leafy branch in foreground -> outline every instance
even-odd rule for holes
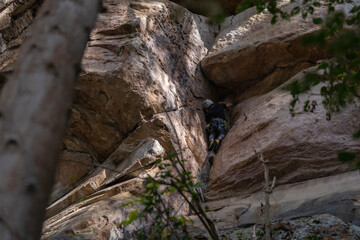
[[[360,17],[359,7],[354,7],[352,12],[357,14],[357,20],[354,22],[354,16],[346,18],[344,13],[338,12],[328,16],[324,25],[320,30],[304,39],[304,44],[312,44],[323,45],[327,44],[329,54],[334,57],[331,61],[325,62],[319,65],[316,72],[308,73],[303,81],[296,81],[287,86],[285,89],[290,91],[293,97],[290,107],[290,111],[294,116],[294,108],[299,99],[299,94],[309,91],[314,86],[323,83],[324,85],[319,92],[323,99],[322,102],[327,111],[327,115],[329,119],[332,112],[338,112],[349,103],[353,103],[355,98],[359,98],[360,78],[360,74],[359,70],[360,64],[360,34],[358,30]],[[344,25],[348,23],[356,23],[355,30],[344,30]],[[305,106],[304,111],[309,110]]]
[[[319,18],[313,17],[313,23],[321,25],[320,29],[304,38],[303,41],[304,45],[316,45],[321,48],[325,48],[332,59],[324,62],[318,66],[317,71],[307,73],[303,80],[293,82],[284,88],[291,93],[292,97],[290,104],[290,115],[295,116],[295,107],[299,100],[299,95],[309,91],[315,86],[321,84],[321,88],[319,94],[322,98],[322,103],[326,110],[326,118],[330,121],[332,112],[338,112],[349,104],[353,103],[360,98],[360,33],[359,29],[360,25],[360,4],[351,0],[326,0],[320,1],[308,0],[304,0],[292,8],[289,12],[283,11],[276,0],[265,1],[263,0],[246,0],[238,6],[237,12],[241,12],[252,6],[256,7],[258,13],[262,12],[266,10],[272,15],[271,23],[275,24],[279,18],[288,19],[300,13],[303,19],[314,14],[316,8],[327,8],[327,15],[323,18]],[[355,167],[360,168],[360,160],[356,161],[356,155],[352,153],[338,153],[339,160],[345,162],[355,162]],[[310,98],[303,103],[303,112],[313,112],[318,104],[315,100]],[[347,14],[335,11],[336,4],[343,4],[346,3],[351,3],[353,7]],[[354,137],[360,137],[360,129],[354,135]]]
[[[281,9],[276,0],[265,1],[263,0],[247,0],[238,6],[237,12],[240,12],[252,6],[256,7],[258,14],[266,10],[273,15],[270,23],[275,24],[278,18],[289,19],[293,16],[301,13],[302,18],[307,18],[309,14],[313,15],[316,8],[327,8],[327,15],[325,19],[313,17],[313,24],[322,24],[321,29],[311,34],[303,39],[303,45],[317,45],[328,50],[329,56],[333,57],[332,61],[327,61],[318,66],[318,72],[308,73],[302,81],[296,81],[284,88],[292,93],[293,98],[290,104],[290,112],[294,116],[295,105],[299,102],[299,94],[309,91],[314,86],[323,83],[324,85],[321,89],[320,94],[323,98],[322,102],[327,110],[327,118],[330,119],[331,112],[337,112],[348,104],[353,102],[355,98],[359,98],[360,78],[359,65],[360,67],[360,34],[359,30],[360,24],[360,6],[349,0],[326,0],[322,1],[306,0],[301,1],[298,5],[293,7],[291,11],[287,12]],[[342,12],[335,12],[336,4],[352,3],[353,7],[347,15]],[[304,112],[313,111],[317,103],[309,101],[304,102]],[[290,1],[295,3],[295,0]]]
[[[171,154],[163,160],[157,160],[155,164],[161,170],[153,176],[148,175],[144,180],[143,185],[144,189],[142,197],[134,201],[138,203],[142,206],[141,210],[136,209],[129,214],[128,219],[120,223],[120,225],[129,225],[138,219],[145,219],[148,223],[146,226],[136,232],[138,239],[192,239],[187,230],[188,224],[193,224],[193,222],[189,217],[181,216],[176,216],[177,212],[173,207],[171,200],[178,193],[184,201],[189,204],[189,206],[199,219],[213,240],[219,239],[214,223],[208,218],[201,204],[200,197],[196,190],[197,188],[201,187],[201,183],[194,183],[194,178],[189,171],[185,171],[185,160],[179,160],[176,154]]]

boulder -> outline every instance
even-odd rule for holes
[[[145,223],[137,220],[135,223],[128,227],[121,229],[119,223],[126,219],[128,215],[136,206],[132,208],[125,208],[121,205],[130,201],[134,197],[140,194],[141,179],[136,178],[108,188],[94,196],[81,200],[65,210],[49,219],[44,222],[42,240],[55,239],[61,236],[74,237],[86,240],[131,239],[135,240],[133,231],[142,227]],[[129,189],[133,190],[129,194]],[[109,237],[113,235],[113,239]]]
[[[64,148],[68,150],[88,152],[102,163],[126,137],[140,125],[142,121],[150,119],[154,114],[167,111],[173,111],[184,106],[201,107],[201,99],[212,94],[209,84],[202,78],[197,65],[201,58],[205,55],[213,40],[209,27],[205,22],[204,18],[192,14],[180,6],[166,2],[137,2],[125,1],[121,3],[110,1],[104,1],[105,11],[101,14],[92,34],[82,62],[82,70],[75,92],[75,98],[69,125],[64,142]]]
[[[110,184],[114,184],[116,181],[125,176],[128,178],[135,178],[141,172],[146,170],[146,167],[151,166],[154,161],[164,155],[165,151],[158,141],[151,139],[144,139],[131,154],[122,158],[118,156],[110,158],[102,164],[84,181],[67,194],[49,206],[46,212],[47,218],[55,215],[71,205],[89,197],[91,195],[101,190]],[[114,164],[114,159],[115,157],[119,164]]]
[[[75,89],[75,95],[63,146],[64,151],[89,154],[93,162],[102,163],[115,151],[117,147],[135,131],[149,121],[153,121],[156,114],[180,110],[194,112],[189,108],[200,109],[203,99],[217,94],[201,73],[198,63],[206,54],[208,49],[214,41],[213,27],[209,25],[204,17],[191,13],[179,5],[166,1],[116,1],[108,0],[103,2],[104,12],[99,15],[96,25],[91,34],[82,62],[82,70]],[[127,144],[136,145],[150,134],[143,132],[139,139],[127,140]],[[203,128],[202,123],[196,126],[201,133]],[[169,138],[163,144],[169,146]],[[68,162],[60,161],[60,167]],[[205,135],[195,136],[196,139]],[[155,126],[146,124],[150,128]],[[184,127],[185,132],[189,131]]]
[[[316,86],[312,91],[313,95],[304,94],[300,95],[300,102],[295,110],[296,114],[293,118],[289,111],[289,104],[292,98],[289,92],[282,90],[283,85],[266,94],[251,98],[237,105],[234,110],[235,122],[223,142],[221,147],[214,160],[207,195],[208,199],[212,200],[234,196],[246,196],[262,189],[264,178],[264,169],[261,163],[254,154],[254,150],[261,152],[270,162],[270,177],[277,177],[277,185],[293,183],[336,174],[349,170],[349,165],[340,163],[336,153],[346,151],[360,154],[360,140],[353,139],[352,134],[358,130],[359,108],[353,103],[339,113],[334,113],[331,121],[326,120],[326,111],[321,103],[322,99],[318,93],[321,86]],[[314,112],[302,112],[302,104],[308,99],[317,103]],[[304,73],[300,72],[291,81],[302,78]]]
[[[291,219],[325,213],[335,216],[345,222],[360,225],[360,210],[359,206],[360,198],[360,189],[357,183],[360,179],[360,172],[358,170],[348,172],[330,176],[317,178],[300,182],[276,186],[273,191],[270,197],[270,221],[277,221],[287,219]],[[264,216],[262,214],[264,210],[264,195],[263,191],[259,191],[247,197],[243,195],[236,196],[234,195],[225,199],[206,202],[205,205],[209,207],[209,213],[217,224],[218,228],[225,229],[254,224],[262,224]],[[195,226],[201,229],[201,225],[197,219]]]
[[[221,26],[220,34],[217,36],[215,44],[211,48],[207,56],[202,60],[201,65],[205,75],[218,86],[225,88],[230,92],[235,93],[235,101],[238,103],[252,96],[264,94],[280,85],[301,70],[313,65],[320,59],[328,57],[326,50],[315,46],[302,46],[302,39],[303,37],[318,30],[321,26],[313,24],[312,17],[324,17],[327,12],[327,8],[317,8],[312,16],[302,20],[301,13],[287,20],[279,19],[276,24],[271,24],[272,15],[266,11],[258,15],[255,6],[235,16],[228,17]],[[283,11],[290,12],[299,2],[281,1],[277,3],[282,7]],[[352,7],[351,3],[337,6],[338,11],[344,9],[347,11]]]
[[[100,14],[96,25],[91,34],[82,62],[80,75],[75,89],[73,104],[69,113],[69,121],[62,148],[64,153],[60,159],[52,201],[68,192],[70,187],[82,180],[85,172],[92,171],[94,165],[103,163],[127,137],[146,122],[154,120],[153,115],[182,109],[180,114],[190,115],[196,108],[200,114],[203,99],[211,97],[216,98],[217,94],[202,74],[198,63],[206,54],[213,42],[215,28],[209,24],[206,18],[192,13],[178,5],[167,1],[121,1],[103,0],[104,12]],[[0,5],[0,88],[7,78],[7,73],[12,71],[13,63],[30,25],[42,1],[14,1],[8,0]],[[77,174],[66,172],[70,165],[75,166]],[[141,139],[133,140],[138,143],[147,137],[144,132]],[[199,151],[195,144],[188,141],[193,147],[194,151]],[[202,132],[204,125],[197,125],[198,131]],[[78,165],[75,161],[83,163],[83,169]],[[168,137],[166,146],[171,145]],[[186,108],[190,113],[183,113]]]

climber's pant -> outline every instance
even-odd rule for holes
[[[216,140],[214,139],[219,139],[221,142],[224,138],[226,133],[226,121],[220,118],[212,118],[210,122],[209,137],[209,141]]]

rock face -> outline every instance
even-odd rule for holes
[[[202,99],[213,94],[210,86],[201,75],[198,67],[198,63],[206,53],[213,40],[213,33],[209,31],[210,27],[205,22],[205,18],[192,14],[180,6],[167,2],[137,2],[125,1],[121,4],[116,1],[104,1],[105,12],[100,15],[96,26],[90,38],[82,63],[82,72],[78,80],[78,84],[75,90],[75,98],[64,143],[64,150],[75,155],[68,154],[68,158],[60,164],[60,168],[70,161],[75,161],[79,152],[91,155],[86,164],[103,163],[120,143],[126,139],[135,129],[140,128],[155,115],[165,112],[176,111],[181,108],[183,113],[189,111],[198,116],[202,111],[195,111],[189,107],[201,108]],[[197,130],[202,132],[195,137],[205,147],[202,130],[199,126]],[[62,178],[59,174],[58,182],[66,183],[70,180]],[[203,157],[197,156],[198,161],[202,161]]]
[[[359,227],[355,225],[347,224],[341,220],[329,214],[321,214],[310,217],[305,217],[292,220],[282,220],[273,222],[272,235],[272,239],[292,240],[315,239],[342,239],[355,240],[359,238],[360,234]],[[251,227],[234,229],[224,230],[220,231],[220,239],[225,240],[231,239],[252,240],[254,239],[254,226]],[[264,239],[264,230],[261,225],[257,225],[255,228],[256,239]]]
[[[303,20],[300,14],[287,20],[280,19],[276,24],[270,24],[272,15],[268,13],[256,14],[256,8],[250,8],[242,13],[232,17],[228,17],[221,26],[221,33],[217,36],[215,44],[211,48],[208,55],[203,60],[201,65],[205,75],[217,85],[227,89],[235,94],[235,102],[240,102],[252,96],[263,94],[275,88],[287,80],[301,70],[315,64],[316,61],[327,56],[326,50],[302,45],[302,38],[308,34],[313,32],[319,29],[319,25],[314,25],[311,17]],[[278,3],[284,12],[289,12],[300,3],[296,2],[282,1]],[[324,17],[327,10],[323,8],[317,9],[314,13],[314,17]],[[351,9],[351,5],[340,5],[338,9]]]
[[[262,152],[265,158],[270,159],[270,176],[276,176],[278,185],[297,182],[343,172],[348,170],[348,165],[341,165],[337,159],[337,153],[345,151],[360,153],[360,141],[352,139],[352,135],[358,128],[359,109],[355,106],[350,106],[339,114],[335,114],[330,122],[326,120],[326,111],[321,104],[321,96],[315,96],[310,99],[316,101],[318,105],[313,113],[301,113],[302,104],[298,105],[296,117],[292,117],[289,112],[289,103],[291,99],[291,95],[280,87],[267,94],[249,99],[236,106],[234,113],[236,120],[231,130],[223,141],[222,146],[215,159],[211,175],[210,189],[208,193],[208,199],[219,199],[219,196],[226,197],[237,195],[246,196],[263,188],[263,168],[261,163],[254,154],[254,150]],[[307,101],[308,95],[304,94],[300,99],[301,103]],[[304,73],[301,72],[293,78],[300,79]],[[314,89],[313,92],[319,92],[319,89]]]
[[[55,223],[62,225],[64,221],[78,221],[71,218],[73,212],[90,204],[99,203],[100,200],[125,192],[130,196],[142,185],[138,175],[152,166],[153,161],[166,153],[170,153],[174,149],[185,159],[189,160],[187,166],[195,175],[206,157],[205,125],[201,107],[202,101],[209,97],[216,98],[216,93],[202,75],[198,64],[206,54],[214,39],[213,27],[208,24],[205,18],[191,13],[178,5],[165,1],[123,1],[104,1],[105,11],[100,14],[96,26],[91,35],[82,63],[82,69],[75,92],[75,97],[63,146],[64,152],[58,167],[57,186],[52,197],[52,202],[47,211],[48,220],[44,226],[44,237],[47,238],[63,232],[79,232],[69,224],[64,228],[53,228]],[[143,144],[150,138],[159,145],[155,149]],[[82,179],[80,174],[87,169],[95,169],[93,173]],[[180,205],[182,201],[174,198],[174,205]],[[72,163],[72,173],[63,171],[69,167]],[[127,180],[135,184],[121,183]],[[146,152],[151,152],[151,157],[147,157]]]
[[[359,207],[360,195],[360,191],[357,182],[360,177],[359,170],[326,177],[318,178],[296,183],[282,185],[275,188],[271,196],[270,201],[271,206],[270,211],[270,216],[271,220],[292,219],[322,213],[328,213],[336,216],[346,222],[349,222],[356,225],[360,225],[360,211]],[[243,194],[236,197],[229,197],[225,199],[207,202],[206,205],[209,207],[215,222],[220,229],[233,228],[240,226],[246,226],[257,223],[262,223],[262,218],[264,194],[260,191],[245,198]],[[197,222],[196,226],[200,226]]]
[[[325,213],[333,215],[346,223],[360,224],[359,195],[359,173],[338,162],[336,154],[340,151],[360,152],[360,142],[350,137],[358,128],[359,110],[356,104],[351,106],[327,121],[319,96],[310,96],[317,104],[314,113],[303,113],[297,108],[295,117],[291,117],[288,106],[292,96],[282,90],[282,85],[302,76],[303,70],[315,65],[318,60],[328,57],[323,49],[302,47],[300,39],[319,28],[310,21],[297,17],[271,26],[269,14],[256,14],[254,7],[227,19],[220,27],[211,25],[207,18],[194,14],[170,1],[103,0],[104,8],[91,35],[84,56],[72,106],[69,112],[69,123],[64,140],[53,193],[49,205],[43,231],[43,240],[62,236],[78,235],[85,239],[130,239],[134,237],[131,232],[146,223],[139,222],[125,229],[119,228],[119,223],[124,220],[130,210],[121,207],[129,198],[141,195],[142,175],[157,171],[152,167],[155,160],[175,150],[184,159],[188,160],[186,167],[196,176],[200,171],[207,154],[204,116],[201,105],[205,98],[219,100],[220,89],[226,89],[226,99],[235,103],[231,115],[231,128],[214,160],[205,196],[213,218],[219,228],[232,228],[262,222],[261,211],[263,180],[263,166],[254,155],[254,150],[262,152],[270,161],[270,175],[278,178],[271,200],[272,208],[270,213],[272,220],[288,219]],[[42,1],[7,1],[0,3],[0,84],[5,81],[32,19]],[[175,197],[172,202],[176,208],[183,201]],[[282,2],[284,9],[291,9],[293,5]],[[323,16],[324,10],[318,10],[314,16]],[[308,96],[304,94],[299,101],[304,102]],[[196,222],[194,230],[202,228]]]

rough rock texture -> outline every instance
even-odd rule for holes
[[[116,1],[104,1],[105,12],[99,15],[97,24],[90,38],[82,63],[82,72],[78,80],[78,84],[75,90],[75,98],[63,147],[65,151],[89,154],[91,158],[88,163],[96,162],[101,163],[110,155],[129,134],[149,120],[157,113],[172,111],[183,108],[183,111],[195,112],[187,107],[192,106],[200,110],[202,99],[212,94],[210,86],[203,78],[198,68],[198,63],[206,53],[213,40],[213,35],[203,17],[198,16],[175,4],[168,2],[154,2],[150,1],[138,2],[124,1],[120,3]],[[61,176],[56,180],[65,184],[69,181],[66,176]],[[196,140],[203,136],[200,124],[195,131],[201,131],[201,135],[195,136]],[[64,160],[60,166],[68,163]],[[199,115],[202,111],[198,111],[194,114]],[[196,156],[199,161],[202,157]],[[203,139],[201,144],[205,147]]]
[[[293,76],[302,69],[306,68],[314,64],[317,60],[327,56],[326,51],[315,47],[306,47],[302,45],[301,40],[304,36],[319,29],[319,25],[314,25],[311,17],[303,20],[300,14],[291,18],[290,20],[279,20],[274,26],[270,22],[272,15],[268,13],[257,14],[256,9],[253,7],[235,16],[229,17],[226,20],[221,26],[221,33],[216,37],[216,42],[211,48],[208,55],[203,60],[201,65],[205,75],[217,85],[236,93],[236,101],[237,103],[255,95],[263,94],[275,88]],[[283,5],[283,11],[290,11],[299,2],[289,3],[289,1],[282,1],[279,5]],[[326,8],[318,9],[314,12],[314,17],[323,17],[326,12]],[[345,5],[337,8],[342,9],[351,9],[351,5]]]
[[[320,98],[313,96],[319,103],[314,113],[298,113],[294,118],[290,117],[288,106],[291,96],[278,87],[300,71],[313,65],[327,55],[323,50],[303,47],[300,43],[303,36],[318,29],[309,20],[304,20],[297,16],[290,21],[271,26],[269,14],[256,15],[253,8],[225,20],[220,29],[209,24],[206,18],[191,13],[182,7],[167,1],[130,1],[104,0],[104,12],[100,14],[96,26],[91,35],[82,63],[82,69],[75,91],[75,100],[69,113],[70,117],[56,178],[57,184],[54,188],[45,223],[43,239],[64,235],[92,239],[131,239],[133,230],[142,226],[140,222],[121,230],[118,225],[126,216],[129,210],[120,207],[129,197],[141,195],[142,174],[153,171],[153,161],[163,154],[176,150],[185,159],[189,160],[187,167],[196,175],[206,156],[206,141],[205,126],[201,103],[207,97],[216,101],[221,88],[227,88],[227,99],[233,99],[237,105],[232,113],[233,125],[225,139],[214,161],[206,194],[207,202],[218,228],[236,228],[240,226],[263,222],[260,215],[263,196],[263,167],[254,155],[254,149],[261,151],[270,161],[270,176],[277,176],[277,184],[271,199],[272,208],[271,215],[272,220],[288,219],[328,212],[347,223],[360,224],[359,196],[359,173],[338,162],[336,156],[337,151],[350,151],[360,153],[359,141],[351,139],[351,134],[358,129],[359,109],[353,106],[334,116],[331,121],[326,121]],[[14,6],[20,2],[8,0],[0,4],[0,87],[11,67],[35,11],[40,3],[29,0],[22,8]],[[351,232],[355,236],[359,231],[356,226],[346,226],[347,233]],[[175,197],[173,201],[175,208],[183,202]],[[201,73],[200,62],[204,73],[213,83],[208,82]],[[287,239],[285,230],[281,239]],[[320,10],[315,16],[324,15]],[[307,97],[302,96],[301,103]]]
[[[360,177],[359,170],[331,176],[314,179],[297,183],[282,185],[275,188],[270,198],[270,218],[272,221],[284,219],[290,219],[322,213],[329,213],[341,219],[345,222],[360,225],[360,210],[359,206],[360,196],[360,190],[358,184]],[[231,197],[220,200],[206,202],[205,205],[208,206],[212,217],[217,224],[218,228],[222,229],[238,227],[257,223],[260,224],[263,222],[262,209],[262,204],[264,201],[264,192],[258,192],[245,198],[243,196]],[[195,226],[201,226],[197,222]]]
[[[205,126],[201,108],[203,99],[216,96],[210,85],[201,74],[198,63],[206,54],[214,39],[212,28],[203,17],[198,16],[175,4],[165,1],[104,1],[105,11],[99,15],[98,21],[89,41],[82,63],[82,70],[75,92],[75,97],[63,146],[64,151],[58,169],[57,184],[47,214],[48,220],[44,227],[46,233],[50,223],[57,219],[61,221],[69,217],[69,212],[77,202],[100,195],[108,197],[118,194],[116,186],[127,180],[131,181],[149,168],[155,159],[176,149],[182,158],[190,160],[187,166],[195,175],[206,156]],[[136,180],[134,185],[130,184],[126,191],[132,192],[141,185],[141,180]],[[96,168],[93,173],[81,180],[81,171]],[[61,172],[69,167],[69,163],[77,167],[67,173]],[[51,236],[62,232],[56,232],[52,226],[51,231],[43,236]],[[154,139],[149,143],[156,142],[156,148],[149,147],[148,138]],[[183,201],[173,198],[174,205],[180,205]],[[58,198],[74,186],[77,186],[58,200]],[[147,157],[147,152],[153,157]]]
[[[310,217],[305,217],[292,220],[281,220],[272,223],[273,227],[271,233],[272,239],[285,240],[294,240],[317,239],[338,239],[357,240],[360,236],[359,227],[354,225],[348,224],[337,218],[329,214],[320,214]],[[264,230],[260,224],[252,227],[242,228],[238,228],[220,231],[220,240],[231,240],[235,239],[244,240],[253,240],[254,231],[255,229],[256,239],[260,240],[265,239]]]
[[[15,60],[17,56],[18,50],[21,44],[24,40],[28,32],[28,28],[36,15],[38,9],[42,2],[41,0],[39,1],[33,0],[27,1],[5,0],[0,3],[0,72],[8,72],[12,71],[12,67]],[[0,81],[0,86],[2,85]]]
[[[330,121],[326,121],[326,110],[322,107],[320,95],[312,96],[311,100],[317,101],[318,105],[313,113],[302,113],[302,104],[298,105],[296,117],[292,117],[289,112],[289,103],[291,99],[291,95],[280,87],[267,94],[249,99],[236,106],[234,110],[235,122],[225,139],[215,159],[211,174],[209,190],[207,194],[208,199],[218,199],[236,195],[244,197],[254,192],[261,190],[263,186],[263,164],[255,157],[254,150],[261,151],[270,162],[270,176],[277,176],[277,185],[303,181],[339,173],[348,170],[348,165],[340,164],[337,158],[337,152],[346,151],[360,153],[360,141],[352,139],[352,135],[358,128],[358,120],[360,116],[359,108],[355,105],[351,105],[340,113],[334,115]],[[300,98],[300,103],[305,102],[309,96],[304,93]],[[292,79],[297,79],[303,76],[302,71]],[[316,93],[320,87],[318,87],[312,91]]]
[[[82,239],[106,240],[111,239],[134,239],[133,236],[132,231],[141,227],[139,221],[125,229],[118,228],[118,224],[122,221],[125,220],[128,214],[133,209],[129,208],[123,208],[121,205],[129,201],[130,197],[139,196],[140,192],[139,185],[141,185],[141,180],[134,179],[114,186],[106,191],[106,193],[100,193],[96,196],[85,199],[71,206],[61,213],[45,221],[44,226],[42,239],[47,239],[58,236],[72,236]],[[131,190],[134,195],[127,193]]]

